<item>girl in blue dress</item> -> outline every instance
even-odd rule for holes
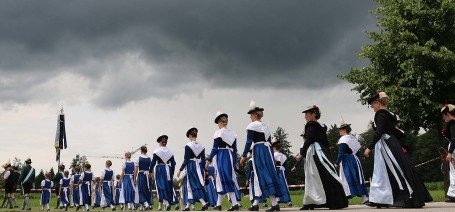
[[[135,163],[135,174],[137,180],[138,200],[141,208],[145,206],[145,210],[149,210],[152,205],[152,198],[150,182],[150,174],[149,172],[151,168],[151,162],[152,162],[151,158],[147,155],[147,151],[148,151],[146,146],[143,146],[140,148],[141,154],[137,159]]]
[[[346,124],[343,120],[338,130],[341,137],[338,142],[338,152],[336,162],[336,166],[339,167],[339,174],[341,179],[344,183],[344,189],[347,196],[350,197],[358,196],[363,198],[363,203],[367,203],[368,199],[367,191],[363,174],[363,170],[360,162],[357,156],[361,147],[359,142],[356,137],[350,134],[351,130],[350,124]]]
[[[85,164],[84,167],[84,172],[82,172],[80,178],[79,182],[80,188],[80,204],[81,206],[85,206],[85,210],[89,212],[89,207],[91,204],[91,196],[92,198],[91,189],[91,183],[93,179],[93,174],[91,171],[91,165],[89,164]]]
[[[254,179],[254,184],[249,186],[253,186],[255,196],[260,197],[263,195],[270,198],[272,205],[267,211],[279,211],[280,207],[278,203],[278,199],[281,195],[278,175],[275,168],[273,154],[271,146],[271,131],[269,127],[261,121],[264,109],[256,106],[254,101],[251,100],[249,113],[252,122],[247,127],[247,139],[244,151],[240,162],[242,166],[245,162],[248,152],[252,145],[252,158],[254,173],[253,175]],[[252,206],[248,209],[251,211],[259,211],[259,205],[258,207],[259,200],[255,199]]]
[[[276,141],[272,143],[273,151],[274,149],[274,154],[275,164],[278,175],[280,186],[281,191],[281,195],[279,198],[279,203],[286,203],[289,205],[287,206],[292,206],[290,195],[286,178],[285,170],[284,165],[287,159],[286,155],[280,152],[281,146],[281,145],[280,141]]]
[[[122,208],[126,208],[126,207],[131,210],[135,209],[134,208],[135,193],[136,193],[135,189],[134,174],[134,166],[135,168],[134,162],[131,161],[131,153],[126,151],[125,156],[125,160],[122,165],[121,179],[122,185],[120,193],[119,202],[121,204],[123,204]]]
[[[187,172],[187,180],[188,198],[193,200],[198,201],[203,205],[201,210],[206,211],[210,205],[204,200],[208,197],[204,187],[205,148],[201,144],[196,141],[197,137],[198,130],[196,128],[192,128],[187,131],[186,136],[191,141],[187,143],[185,147],[184,160],[177,175],[178,178],[181,172],[186,168]],[[190,211],[190,206],[188,203],[185,207],[184,211]]]
[[[108,206],[112,209],[114,209],[114,204],[112,192],[112,186],[114,179],[114,173],[112,169],[111,171],[112,162],[108,159],[105,163],[105,168],[102,172],[100,177],[101,183],[102,181],[101,190],[101,204],[100,204],[103,208],[103,209]]]
[[[166,147],[168,140],[168,135],[161,135],[156,139],[160,146],[154,151],[150,169],[154,170],[154,175],[157,193],[158,201],[163,204],[165,210],[171,210],[171,206],[177,202],[173,186],[173,177],[175,169],[176,161],[175,163],[174,155],[170,149]]]
[[[46,208],[47,211],[50,211],[50,207],[49,204],[51,196],[51,188],[53,187],[53,183],[50,179],[50,173],[46,173],[45,176],[45,180],[42,180],[41,185],[42,192],[41,196],[41,200],[40,202],[42,206],[42,210],[44,210]]]
[[[116,179],[114,183],[115,187],[115,196],[114,205],[118,205],[120,204],[119,201],[120,194],[121,188],[122,183],[120,179],[121,177],[118,173],[116,176]]]
[[[94,198],[94,202],[93,207],[94,208],[100,207],[101,203],[101,194],[100,179],[99,177],[95,177],[94,184],[94,189],[93,189],[95,194]]]
[[[215,185],[215,168],[211,165],[209,165],[207,169],[206,177],[205,182],[205,186],[207,193],[208,201],[211,207],[213,207],[218,206],[217,203],[217,199],[218,199],[216,190]],[[219,205],[220,208],[222,206],[220,205]]]
[[[74,173],[71,178],[71,182],[72,196],[73,203],[76,208],[79,208],[80,206],[80,191],[78,183],[79,183],[80,175],[81,168],[78,166],[74,168]]]
[[[235,170],[237,163],[237,143],[236,145],[237,134],[227,128],[228,120],[228,114],[218,111],[214,121],[218,126],[219,130],[215,131],[213,138],[214,138],[213,147],[210,155],[208,158],[207,164],[212,163],[216,172],[216,190],[218,195],[215,210],[221,210],[221,203],[223,198],[226,194],[228,195],[232,205],[228,211],[232,211],[239,210],[239,204],[236,197],[236,192],[238,188],[237,178]]]
[[[59,183],[60,187],[59,188],[59,192],[61,204],[60,205],[64,207],[66,212],[68,210],[69,202],[69,196],[70,192],[69,188],[71,179],[69,177],[69,173],[70,172],[66,171],[64,173],[64,178],[61,179]]]

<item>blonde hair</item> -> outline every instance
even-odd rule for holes
[[[125,158],[130,159],[131,159],[131,151],[130,153],[129,151],[125,153]]]

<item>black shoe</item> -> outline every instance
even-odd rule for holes
[[[278,203],[277,205],[273,206],[266,210],[267,211],[271,211],[269,212],[274,211],[280,211],[280,207]]]
[[[268,207],[268,205],[269,204],[265,203],[264,202],[263,207]]]
[[[306,205],[302,206],[299,210],[314,210],[314,207]]]
[[[166,207],[166,211],[170,211],[171,210],[171,206],[170,205]]]
[[[206,211],[209,207],[209,203],[206,203],[201,209],[201,211]]]
[[[80,210],[80,206],[77,206],[76,209],[76,211],[79,211]]]
[[[216,211],[222,211],[222,209],[221,205],[217,205],[219,206],[215,206],[213,209]]]
[[[259,206],[257,205],[253,205],[249,207],[248,210],[249,211],[259,211]]]
[[[111,211],[116,211],[116,207],[115,207],[111,209],[113,210]]]
[[[190,211],[190,210],[189,206],[188,208],[184,208],[183,211]]]
[[[292,202],[290,202],[286,205],[289,207],[292,207],[293,206]]]
[[[180,209],[179,205],[177,205],[174,210],[177,211]]]
[[[240,208],[239,205],[234,205],[236,206],[233,206],[229,209],[226,211],[239,211]],[[220,209],[221,211],[221,207],[220,205]]]

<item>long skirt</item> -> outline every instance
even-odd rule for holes
[[[114,205],[112,194],[111,186],[110,186],[109,182],[105,181],[107,182],[103,182],[102,189],[101,202],[101,206],[107,206]]]
[[[72,196],[73,204],[77,206],[80,204],[80,193],[79,186],[75,185],[75,186],[72,190]]]
[[[215,186],[215,183],[213,177],[209,177],[209,179],[207,179],[206,189],[208,198],[209,205],[212,206],[216,206],[217,200],[217,194]]]
[[[91,183],[89,182],[83,182],[80,186],[80,205],[91,205]]]
[[[280,185],[280,189],[281,189],[280,193],[282,194],[279,198],[279,202],[282,203],[287,203],[291,202],[290,194],[284,170],[282,166],[278,166],[277,169],[278,176]]]
[[[40,204],[44,206],[45,205],[49,204],[51,196],[51,190],[49,189],[43,189],[41,195]]]
[[[97,189],[96,188],[95,195],[95,202],[94,206],[97,207],[99,207],[101,204],[101,192]]]
[[[122,182],[122,185],[120,193],[119,202],[120,204],[129,203],[133,203],[135,202],[136,192],[133,181],[132,177],[134,176],[130,175],[124,175]]]
[[[198,201],[198,200],[202,199],[206,200],[207,196],[204,186],[203,171],[203,169],[199,163],[199,161],[195,161],[191,160],[187,165],[187,183],[188,195],[188,199],[193,199],[194,201]]]
[[[327,150],[317,142],[311,144],[306,153],[305,166],[305,190],[303,203],[305,206],[320,207],[326,207],[330,209],[339,209],[348,207],[348,200],[344,191],[342,182],[331,162],[326,155]]]
[[[151,201],[151,191],[150,182],[148,176],[148,172],[141,171],[138,173],[137,180],[137,186],[139,198],[139,203],[142,204],[146,202],[150,205],[152,204]]]
[[[187,180],[184,180],[182,183],[181,190],[183,205],[194,204],[194,200],[193,199],[189,199],[188,196],[188,187]]]
[[[214,167],[217,173],[216,178],[216,189],[219,194],[223,195],[229,192],[234,192],[238,189],[237,178],[236,173],[234,167],[234,158],[233,153],[230,149],[224,148],[220,148],[216,156],[215,155],[215,160]]]
[[[278,177],[274,163],[274,160],[271,147],[269,142],[258,142],[253,144],[253,158],[254,180],[254,184],[250,185],[254,187],[254,194],[258,197],[263,196],[265,197],[274,196],[278,197],[281,196],[281,190]]]
[[[374,167],[372,181],[370,187],[370,196],[369,201],[373,203],[391,205],[395,207],[418,208],[423,207],[426,202],[433,201],[427,189],[423,183],[418,173],[415,171],[413,166],[410,161],[409,156],[405,154],[398,140],[396,137],[384,134],[375,146],[374,159]]]
[[[250,201],[252,204],[254,200],[258,200],[261,203],[265,203],[266,201],[266,197],[262,195],[260,196],[256,195],[255,192],[254,186],[253,186],[255,182],[254,179],[254,172],[252,172],[249,181],[249,185],[248,190],[249,188],[249,195]]]
[[[69,189],[68,187],[64,187],[60,193],[60,197],[61,205],[66,206],[70,205],[69,204]]]
[[[348,155],[344,155],[340,164],[340,178],[342,179],[346,195],[350,197],[368,195],[365,183],[362,167],[359,160],[355,155],[350,154]]]
[[[172,180],[166,164],[159,164],[155,167],[155,171],[154,173],[155,177],[155,181],[157,193],[158,201],[162,203],[164,199],[165,200],[169,203],[171,204],[175,203],[173,186],[171,180]]]

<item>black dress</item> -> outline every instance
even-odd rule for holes
[[[424,206],[426,201],[427,203],[433,200],[422,181],[419,173],[415,171],[414,167],[407,152],[403,147],[406,143],[404,132],[397,128],[398,120],[394,114],[384,109],[382,109],[376,112],[374,120],[375,126],[374,140],[368,145],[370,150],[375,150],[375,158],[373,178],[370,190],[370,202],[380,204],[387,204],[381,201],[388,197],[378,193],[379,190],[374,187],[380,187],[384,188],[384,185],[375,186],[375,182],[384,182],[384,176],[388,176],[393,197],[393,201],[391,205],[395,207],[414,208],[419,208]],[[382,175],[379,177],[378,173],[381,173],[381,167],[386,167],[387,175]],[[380,166],[379,163],[385,163],[385,166]],[[383,161],[389,161],[389,164]]]
[[[305,126],[305,132],[303,136],[305,140],[303,148],[300,151],[301,156],[306,158],[305,167],[305,184],[304,207],[324,207],[332,209],[339,209],[348,207],[348,200],[342,185],[334,167],[332,162],[328,159],[328,142],[325,128],[315,121],[309,121]],[[314,184],[319,182],[318,178],[319,178],[323,188],[326,201],[324,204],[314,204],[315,200],[322,194],[312,196]],[[312,168],[311,166],[316,166],[319,176],[309,176],[308,170]],[[314,155],[307,155],[308,149],[312,150],[312,149],[316,150]],[[321,150],[317,150],[319,146]],[[315,161],[311,162],[308,161]]]

